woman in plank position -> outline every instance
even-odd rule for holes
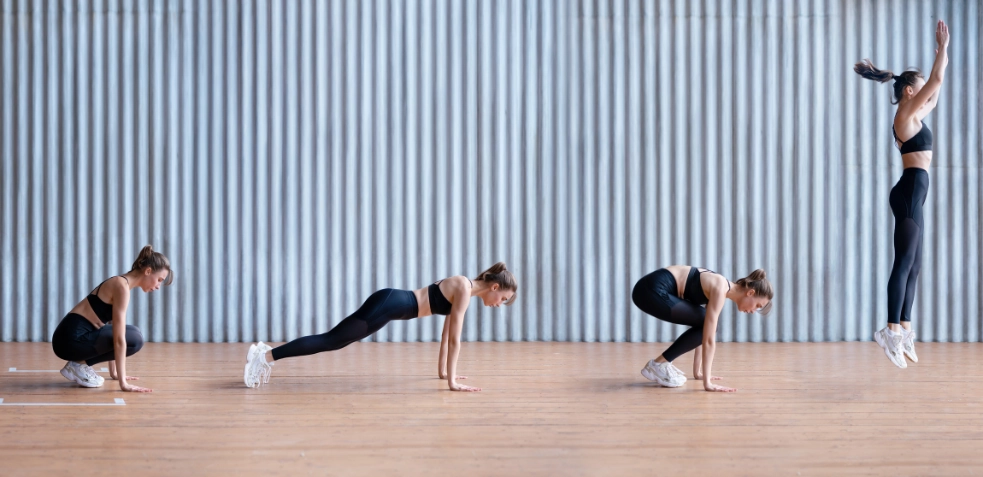
[[[494,307],[513,304],[518,286],[515,278],[502,261],[480,274],[473,281],[463,276],[453,276],[416,290],[382,289],[371,294],[361,307],[326,333],[299,338],[273,349],[261,341],[250,346],[244,371],[244,381],[247,387],[256,387],[268,382],[272,364],[282,359],[338,350],[371,335],[393,320],[406,320],[432,315],[448,315],[444,322],[438,365],[438,376],[446,380],[451,391],[481,391],[477,388],[457,383],[457,361],[460,349],[460,337],[465,315],[472,297],[479,297],[485,306]]]

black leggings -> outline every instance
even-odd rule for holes
[[[271,353],[274,360],[292,357],[309,355],[321,352],[337,350],[371,335],[393,320],[406,320],[418,317],[418,302],[412,291],[392,289],[384,289],[373,293],[356,312],[344,319],[328,332],[299,338],[273,349]]]
[[[666,322],[692,327],[681,335],[675,341],[662,355],[666,360],[671,362],[681,355],[693,350],[701,345],[706,311],[704,307],[695,304],[681,299],[676,295],[678,287],[674,277],[668,270],[660,269],[644,277],[637,282],[632,293],[632,299],[635,305],[644,312]]]
[[[83,361],[90,366],[115,359],[112,322],[98,329],[84,317],[78,314],[70,313],[60,322],[53,335],[52,340],[53,351],[58,357],[67,361]],[[126,325],[125,335],[127,347],[126,356],[131,356],[140,350],[144,343],[143,335],[138,328],[132,325]]]
[[[919,168],[907,168],[890,192],[889,201],[896,221],[894,237],[895,256],[892,270],[888,283],[888,323],[898,324],[902,321],[911,321],[911,308],[915,295],[917,280],[921,267],[924,223],[923,206],[926,199],[929,186],[929,176],[926,170]]]

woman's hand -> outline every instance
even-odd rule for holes
[[[109,362],[109,372],[111,380],[118,380],[118,375],[115,363],[115,359]],[[138,380],[141,378],[133,376],[127,376],[125,381]]]
[[[735,392],[738,390],[735,388],[730,388],[718,385],[705,382],[704,386],[706,391],[711,392]]]
[[[135,386],[130,385],[124,382],[121,382],[121,390],[125,392],[133,392],[148,393],[152,392],[152,389]]]
[[[936,34],[936,38],[938,46],[936,53],[940,50],[946,49],[949,43],[949,35],[948,26],[940,19],[937,24]]]
[[[480,388],[454,383],[449,383],[449,387],[451,391],[468,392],[477,392],[482,390]]]

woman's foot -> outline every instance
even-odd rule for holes
[[[915,352],[914,346],[915,332],[911,330],[906,330],[902,329],[902,346],[903,354],[909,359],[913,362],[918,363],[918,358]]]
[[[686,377],[668,362],[659,363],[651,359],[641,371],[641,373],[645,378],[656,382],[665,387],[681,387],[686,381]]]
[[[878,345],[882,347],[892,363],[901,368],[907,368],[902,345],[903,339],[903,331],[900,333],[895,332],[886,327],[874,333],[874,338]]]
[[[99,386],[102,386],[105,380],[102,376],[98,375],[95,370],[90,366],[86,365],[82,365],[86,368],[88,368],[88,372],[93,376],[94,376],[96,380],[99,384]]]
[[[104,379],[97,375],[88,365],[69,361],[60,371],[65,378],[76,383],[81,386],[91,388],[99,387],[103,385]]]
[[[671,363],[669,363],[670,366],[673,373],[684,378],[686,378],[686,374]]]
[[[244,369],[244,382],[247,387],[256,388],[263,384],[268,383],[270,376],[273,363],[266,361],[266,353],[273,348],[261,341],[251,345],[247,354],[247,362]]]

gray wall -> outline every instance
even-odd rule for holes
[[[685,262],[711,267],[735,279],[758,267],[767,269],[777,288],[776,311],[769,317],[739,315],[729,305],[721,322],[720,340],[755,341],[867,340],[885,319],[885,286],[892,259],[889,190],[901,173],[899,154],[892,145],[890,87],[863,80],[850,69],[862,57],[895,71],[911,64],[930,70],[937,17],[951,23],[950,63],[938,108],[926,121],[937,137],[926,221],[925,264],[913,315],[921,340],[981,341],[981,162],[981,8],[978,1],[474,1],[45,1],[0,1],[0,340],[46,341],[69,308],[104,278],[126,271],[141,246],[150,242],[176,264],[176,284],[150,296],[135,292],[130,317],[153,341],[277,341],[329,329],[378,287],[416,288],[450,274],[474,275],[497,260],[506,260],[521,280],[520,299],[510,309],[485,310],[474,300],[465,329],[467,340],[668,341],[681,331],[640,313],[629,302],[633,281],[661,266]],[[372,338],[383,341],[427,341],[440,338],[438,318],[393,323]]]

